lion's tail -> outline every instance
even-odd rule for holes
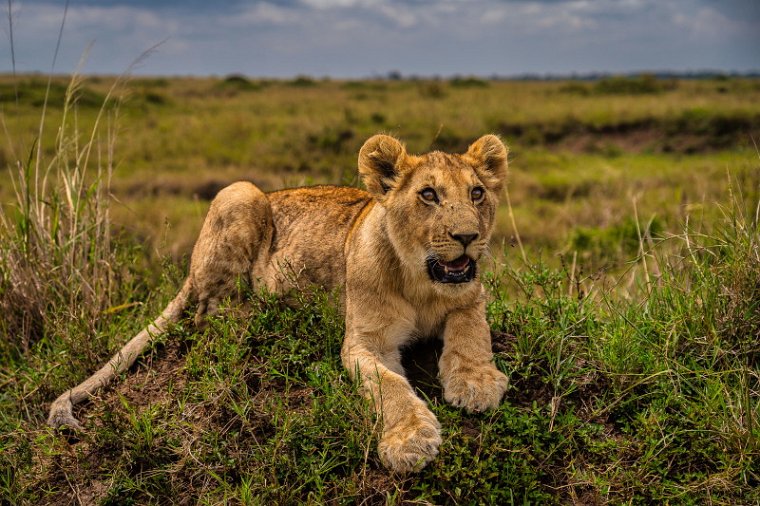
[[[85,381],[62,394],[52,403],[47,423],[52,427],[69,426],[75,428],[82,428],[72,411],[74,405],[89,397],[100,388],[108,384],[115,377],[130,367],[141,354],[146,350],[152,339],[164,333],[168,324],[177,322],[188,305],[191,296],[192,288],[192,281],[188,278],[179,292],[156,319],[128,342],[102,367]]]

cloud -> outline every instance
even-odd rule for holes
[[[164,39],[169,39],[143,65],[139,72],[161,74],[219,74],[243,72],[255,75],[286,76],[305,73],[317,75],[361,76],[398,70],[406,74],[501,74],[713,68],[729,70],[760,68],[754,49],[760,45],[760,3],[753,0],[529,0],[233,0],[210,2],[203,0],[71,0],[58,71],[73,70],[85,46],[95,41],[86,71],[115,73],[123,70],[147,48]],[[48,70],[63,9],[51,0],[26,0],[15,4],[17,61],[21,70]],[[11,59],[0,45],[0,58],[7,67]]]
[[[369,7],[388,3],[381,0],[301,0],[301,4],[308,7],[322,10],[327,9],[342,8]]]
[[[93,54],[106,45],[115,53],[131,52],[134,59],[153,44],[178,32],[179,20],[162,18],[156,11],[123,5],[105,6],[70,5],[67,13],[57,71],[73,71],[86,48],[94,42]],[[51,70],[48,66],[52,59],[64,13],[63,5],[35,2],[27,2],[15,5],[13,18],[16,58],[20,70]],[[123,65],[125,69],[129,64],[130,60]]]
[[[720,9],[715,6],[706,5],[689,14],[678,12],[673,13],[673,23],[680,28],[693,39],[697,40],[705,38],[716,41],[721,39],[727,33],[735,33],[750,32],[760,33],[760,24],[757,19],[735,17],[728,14],[724,9]]]
[[[303,20],[303,14],[302,10],[281,6],[274,3],[259,2],[243,8],[240,11],[220,16],[220,25],[243,26],[250,26],[254,27],[259,25],[272,26],[297,24]]]

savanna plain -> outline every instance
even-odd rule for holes
[[[259,80],[237,75],[217,78],[0,77],[0,504],[759,504],[760,494],[760,150],[760,79],[721,76],[699,79],[668,79],[644,75],[581,81],[507,81],[475,79]],[[355,157],[364,140],[379,131],[401,137],[410,152],[461,151],[482,134],[498,133],[510,148],[509,190],[503,195],[484,279],[496,364],[511,380],[500,408],[472,415],[445,404],[436,376],[437,341],[422,342],[405,351],[404,368],[444,426],[440,456],[415,476],[393,476],[378,461],[376,420],[339,362],[343,323],[336,294],[306,288],[285,300],[246,287],[243,304],[230,303],[200,332],[186,319],[159,338],[123,378],[74,410],[85,430],[56,431],[45,426],[48,405],[59,394],[87,377],[160,311],[179,287],[208,204],[218,190],[236,180],[251,180],[265,191],[310,184],[358,185]]]

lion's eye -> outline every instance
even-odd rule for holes
[[[484,189],[480,187],[476,187],[471,190],[471,198],[473,201],[477,201],[481,199],[484,195]]]
[[[438,197],[434,189],[427,187],[420,191],[419,194],[424,201],[438,203]]]

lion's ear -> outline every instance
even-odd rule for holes
[[[392,188],[399,173],[399,164],[406,155],[406,150],[400,141],[390,136],[381,134],[374,136],[367,140],[359,152],[358,164],[359,172],[366,187],[370,192],[376,195],[382,195]]]
[[[467,151],[466,155],[475,161],[480,176],[484,183],[494,191],[499,192],[503,186],[506,180],[508,164],[508,149],[496,135],[485,135],[471,144]]]

